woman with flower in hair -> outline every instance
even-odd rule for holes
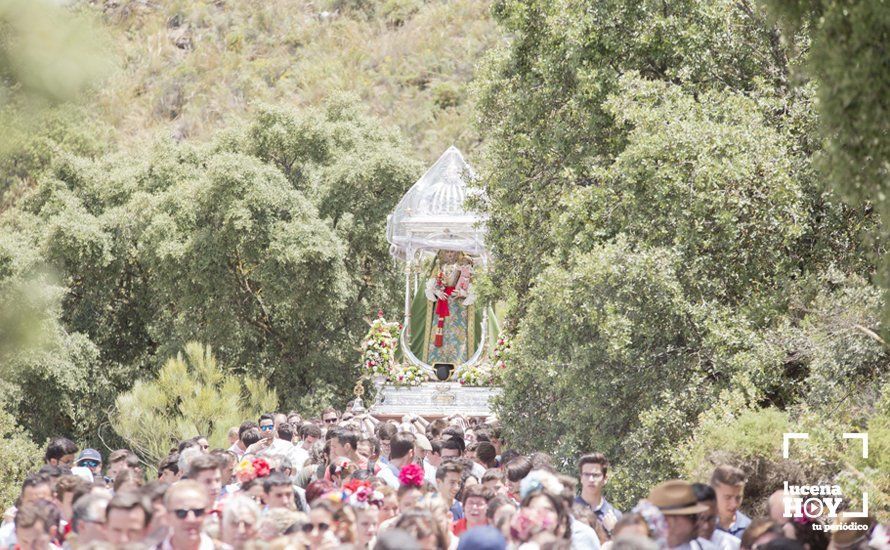
[[[520,483],[521,508],[514,516],[511,522],[511,537],[515,543],[536,542],[557,539],[569,539],[571,535],[569,511],[562,496],[564,487],[554,475],[542,470],[534,470]]]

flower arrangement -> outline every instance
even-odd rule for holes
[[[497,341],[491,353],[492,364],[491,371],[491,383],[499,383],[504,371],[509,368],[511,352],[511,341],[505,336],[500,336]]]
[[[420,384],[428,378],[425,373],[418,367],[414,365],[403,365],[394,370],[390,376],[390,380],[396,385],[409,386],[415,386]]]
[[[377,319],[371,322],[369,330],[362,342],[361,350],[362,354],[361,361],[362,369],[373,376],[382,376],[391,377],[395,366],[395,358],[401,325],[395,322],[387,322],[383,316],[383,312],[379,310]]]
[[[461,385],[470,386],[481,386],[490,385],[492,378],[492,371],[490,365],[484,363],[477,366],[463,368],[456,374],[456,379]]]
[[[382,507],[383,503],[383,495],[379,491],[375,491],[368,480],[349,479],[341,486],[340,502],[346,502],[354,508],[366,509],[372,506]]]
[[[424,472],[422,467],[416,464],[412,463],[402,468],[399,474],[399,480],[403,486],[421,487],[424,480]]]
[[[270,466],[266,460],[262,458],[255,458],[253,459],[243,459],[234,469],[234,474],[237,480],[241,483],[246,483],[255,479],[269,476],[271,472]]]

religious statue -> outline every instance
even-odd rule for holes
[[[434,367],[438,375],[443,370],[448,374],[471,358],[480,344],[482,315],[477,315],[473,282],[473,260],[462,252],[440,250],[433,261],[425,284],[419,286],[412,302],[411,313],[410,347],[413,354],[423,362]]]

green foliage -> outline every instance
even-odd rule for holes
[[[573,462],[581,452],[604,451],[616,466],[610,489],[617,503],[630,506],[656,482],[685,473],[702,473],[710,450],[751,448],[755,469],[775,434],[775,416],[802,408],[814,418],[828,418],[839,403],[851,402],[847,415],[867,419],[877,397],[857,389],[880,382],[887,374],[888,348],[877,334],[882,299],[871,281],[873,252],[882,250],[880,240],[864,247],[860,234],[876,229],[878,220],[866,205],[844,205],[820,186],[815,164],[824,144],[813,136],[819,122],[815,107],[816,84],[789,79],[806,61],[806,31],[787,41],[759,7],[749,2],[585,2],[497,1],[494,14],[513,40],[488,56],[475,87],[480,129],[486,139],[485,162],[489,240],[497,259],[485,285],[488,294],[505,300],[515,336],[516,366],[505,377],[505,392],[496,406],[511,440],[526,449],[552,449],[564,465]],[[752,491],[766,491],[779,475],[767,467],[753,474]],[[744,416],[738,431],[720,432],[720,420]],[[695,458],[680,459],[676,447],[695,443]],[[842,462],[831,460],[833,471],[804,465],[826,476],[838,474]]]
[[[205,436],[212,446],[225,448],[228,428],[239,425],[245,418],[256,418],[262,413],[275,410],[278,400],[276,393],[260,378],[235,376],[218,364],[209,347],[192,341],[185,346],[185,356],[181,352],[174,358],[167,360],[154,379],[137,381],[131,390],[117,397],[111,421],[113,427],[124,439],[131,449],[137,452],[150,464],[157,464],[180,440],[199,435]]]
[[[141,155],[111,154],[94,160],[66,154],[57,155],[39,185],[3,217],[4,234],[9,234],[9,266],[48,263],[59,275],[58,303],[50,316],[60,337],[52,352],[10,364],[23,390],[22,415],[47,415],[38,429],[93,436],[117,393],[128,389],[139,375],[154,372],[161,358],[173,355],[189,341],[199,340],[212,345],[221,359],[239,373],[259,373],[277,389],[283,405],[290,408],[309,395],[347,398],[354,382],[354,346],[365,329],[364,318],[381,308],[396,310],[398,278],[384,238],[385,217],[419,172],[419,164],[409,159],[397,132],[383,128],[346,98],[336,98],[323,109],[264,109],[251,123],[221,135],[216,142],[202,147],[161,141]],[[61,397],[48,401],[45,391],[57,391]]]
[[[19,495],[22,483],[26,475],[36,470],[42,464],[43,454],[39,448],[17,424],[12,416],[4,411],[0,411],[0,439],[3,443],[0,447],[0,504],[4,509],[12,504]]]

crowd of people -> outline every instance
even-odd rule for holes
[[[888,548],[887,529],[871,519],[854,520],[787,517],[781,488],[767,500],[764,517],[752,519],[741,512],[746,480],[743,471],[730,465],[717,466],[708,484],[671,479],[657,485],[633,509],[621,511],[604,498],[610,463],[601,452],[580,456],[573,476],[560,473],[547,453],[520,454],[505,444],[496,420],[455,417],[430,421],[412,414],[397,422],[328,409],[318,419],[304,419],[297,412],[265,414],[229,430],[229,448],[212,448],[204,436],[181,441],[155,468],[148,468],[135,453],[121,448],[104,458],[97,449],[80,449],[66,437],[50,441],[41,470],[26,477],[14,506],[5,511],[0,536],[2,547],[41,550],[59,548],[149,548],[181,550],[232,548],[489,550],[510,548],[634,550],[804,550]]]

